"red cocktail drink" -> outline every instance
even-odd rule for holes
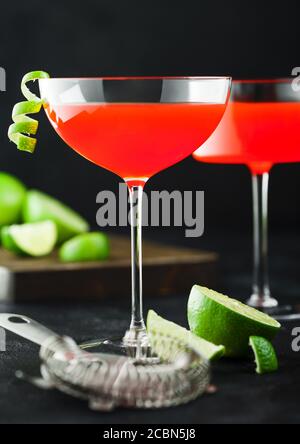
[[[299,128],[300,116],[300,102],[236,102],[232,101],[228,106],[224,117],[217,130],[211,137],[207,143],[193,155],[198,160],[212,163],[247,164],[254,174],[268,172],[274,164],[300,161],[300,132]]]
[[[125,180],[134,179],[142,179],[146,180],[158,172],[180,161],[191,154],[195,147],[201,146],[212,133],[220,121],[225,110],[225,104],[199,104],[195,103],[165,104],[144,103],[110,104],[88,104],[52,104],[47,106],[46,110],[51,123],[65,142],[88,160],[117,174]]]
[[[278,80],[238,81],[233,82],[232,95],[222,121],[217,129],[202,147],[194,153],[195,159],[204,162],[230,164],[246,164],[251,171],[253,179],[254,214],[254,274],[253,293],[249,303],[255,307],[268,308],[275,308],[279,303],[271,296],[269,286],[267,252],[268,246],[267,235],[268,191],[269,171],[274,164],[300,161],[300,92],[293,88],[293,79]]]

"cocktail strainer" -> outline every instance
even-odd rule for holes
[[[151,408],[158,408],[174,406],[185,403],[196,398],[205,392],[209,383],[210,375],[210,369],[208,361],[194,349],[174,337],[156,333],[150,336],[152,356],[159,356],[160,360],[148,358],[135,358],[104,353],[88,353],[81,349],[71,338],[59,336],[50,330],[25,316],[10,314],[0,314],[0,326],[9,330],[41,346],[40,353],[42,378],[31,378],[18,371],[18,376],[25,378],[39,387],[47,389],[54,388],[73,396],[88,400],[90,408],[101,411],[111,410],[116,407]]]

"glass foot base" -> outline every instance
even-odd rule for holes
[[[91,353],[106,353],[130,357],[138,361],[139,362],[143,362],[149,364],[157,364],[161,361],[157,357],[152,354],[151,348],[147,337],[140,340],[133,340],[132,336],[130,336],[130,340],[128,340],[128,333],[124,337],[120,337],[100,339],[92,340],[87,342],[80,345],[81,348]]]
[[[278,301],[270,296],[262,296],[255,294],[254,293],[246,303],[252,307],[263,310],[275,309],[278,305]]]
[[[279,321],[295,321],[300,320],[300,305],[285,305],[283,306],[278,306],[273,308],[267,309],[263,309],[264,313],[265,312]]]
[[[263,299],[258,297],[254,294],[247,302],[247,304],[271,316],[279,321],[289,321],[300,320],[300,304],[298,305],[289,304],[285,305],[278,305],[278,301],[270,297]]]

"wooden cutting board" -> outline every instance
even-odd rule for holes
[[[130,238],[115,236],[111,236],[111,256],[109,260],[104,262],[72,263],[65,264],[58,261],[56,252],[51,256],[39,259],[25,258],[18,257],[0,248],[0,300],[5,301],[9,300],[18,302],[43,300],[54,301],[63,300],[76,301],[97,300],[115,297],[128,297],[131,291],[130,272]],[[188,294],[193,284],[197,283],[214,287],[216,280],[216,266],[219,258],[216,253],[173,247],[145,241],[143,247],[143,262],[144,292],[145,296],[167,296],[173,294]]]

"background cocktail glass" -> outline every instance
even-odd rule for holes
[[[216,128],[222,118],[229,98],[231,79],[223,77],[207,78],[186,77],[174,78],[163,77],[149,78],[80,78],[44,79],[39,81],[41,97],[44,101],[47,115],[54,129],[67,144],[88,160],[117,174],[127,183],[130,195],[131,213],[132,257],[132,315],[130,327],[123,338],[114,342],[127,350],[136,350],[138,345],[147,349],[149,345],[143,316],[142,285],[142,194],[144,186],[151,176],[189,156],[195,149],[203,144]],[[90,345],[103,344],[103,341],[95,340]],[[104,342],[111,347],[112,341],[108,340]]]
[[[204,162],[230,164],[244,164],[248,166],[252,175],[253,193],[254,229],[254,265],[253,292],[248,304],[258,308],[270,309],[273,314],[286,314],[285,318],[291,318],[292,306],[278,307],[278,301],[271,296],[268,272],[268,195],[269,173],[274,164],[300,161],[300,91],[296,91],[293,87],[292,79],[280,79],[276,80],[233,81],[231,98],[223,119],[218,128],[201,149],[194,153],[195,159]]]

